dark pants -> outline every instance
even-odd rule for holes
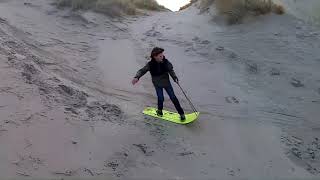
[[[172,85],[171,84],[167,87],[159,87],[155,86],[156,91],[158,99],[158,108],[159,110],[163,110],[163,106],[164,98],[163,89],[165,89],[170,98],[174,105],[176,109],[180,115],[184,114],[184,111],[181,106],[179,102],[179,101],[175,95]]]

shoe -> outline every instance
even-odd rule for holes
[[[157,111],[157,116],[158,116],[162,117],[163,115],[163,114],[162,110],[157,110],[156,113]]]
[[[185,115],[183,113],[181,116],[180,114],[180,119],[182,122],[186,120]]]

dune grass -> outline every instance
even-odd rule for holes
[[[181,7],[180,7],[179,11],[181,11],[188,8],[198,1],[199,0],[189,0],[191,1],[187,4]]]
[[[58,7],[70,7],[75,10],[91,10],[108,15],[113,16],[119,16],[123,14],[132,15],[138,14],[137,13],[139,9],[141,9],[157,11],[164,10],[165,8],[157,3],[155,0],[57,0],[57,3],[56,3]]]
[[[202,10],[207,9],[213,4],[219,15],[224,15],[229,23],[232,24],[239,23],[245,16],[250,15],[257,16],[267,14],[272,12],[278,14],[284,14],[285,10],[283,6],[279,4],[274,3],[272,0],[201,0],[200,3],[200,7]]]

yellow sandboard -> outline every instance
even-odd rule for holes
[[[163,116],[158,116],[156,112],[157,110],[157,109],[152,107],[148,107],[143,110],[143,114],[147,115],[161,119],[169,121],[174,123],[181,124],[187,124],[192,122],[196,120],[198,117],[200,113],[198,112],[193,113],[185,115],[186,119],[185,121],[181,121],[180,119],[180,115],[177,113],[172,112],[164,110],[163,111]]]

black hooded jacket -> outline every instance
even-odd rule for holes
[[[148,62],[143,68],[138,71],[135,77],[139,79],[149,71],[151,75],[153,84],[158,87],[167,87],[170,85],[169,74],[175,80],[177,80],[178,79],[173,69],[173,67],[171,63],[165,57],[162,62],[155,62],[157,61],[153,59]]]

